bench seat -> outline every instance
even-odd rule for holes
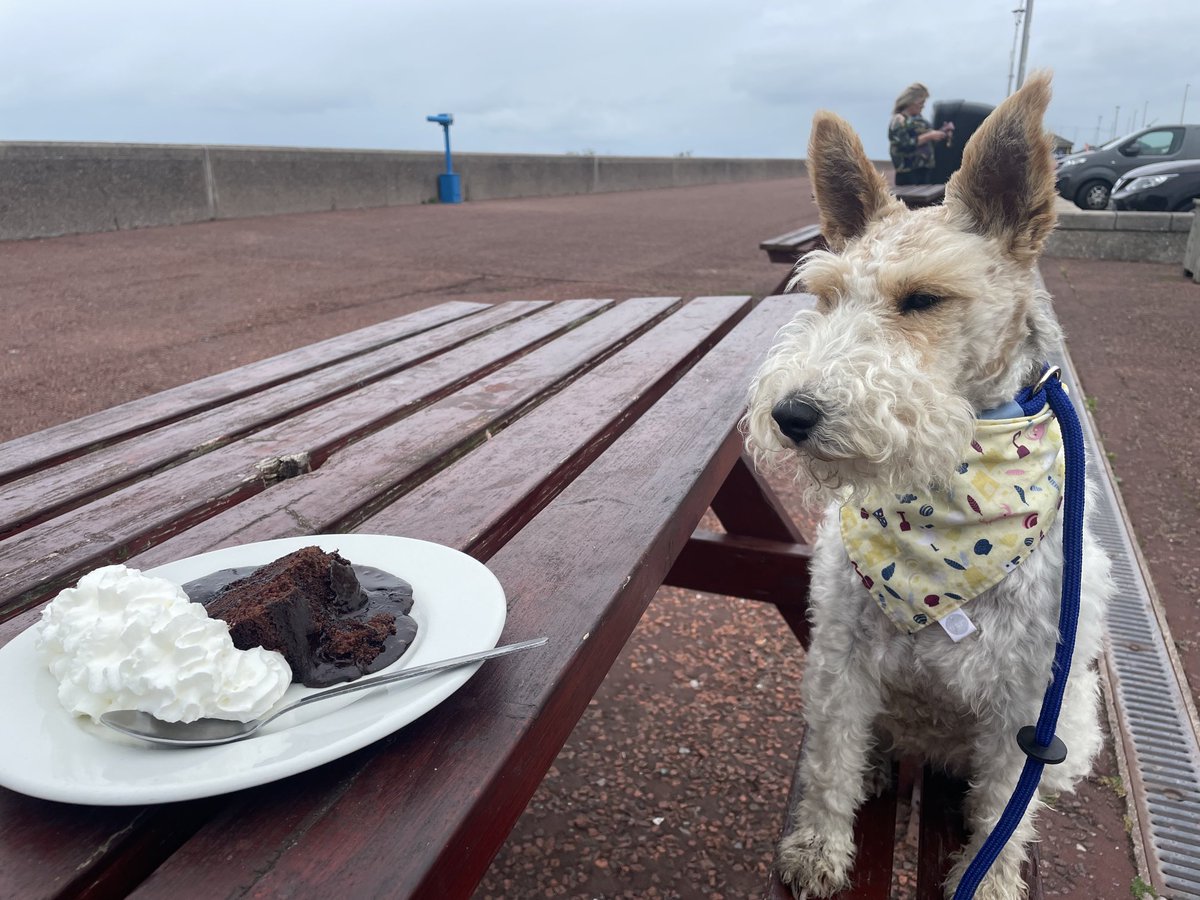
[[[893,194],[904,203],[908,208],[912,209],[935,205],[942,203],[945,197],[945,184],[931,184],[929,185],[908,185],[893,187]]]
[[[836,900],[889,900],[892,896],[897,845],[911,826],[905,814],[911,809],[917,832],[916,884],[908,887],[914,900],[944,900],[943,884],[952,863],[952,856],[966,842],[966,831],[961,811],[966,790],[966,783],[907,759],[894,770],[891,789],[864,802],[855,821],[856,858],[850,887],[836,895]],[[1023,870],[1028,889],[1028,900],[1043,900],[1044,893],[1040,875],[1038,842],[1032,842]],[[792,813],[803,796],[798,780],[794,777],[781,837],[793,829]],[[772,871],[765,897],[769,900],[793,900],[791,892]],[[795,771],[799,771],[799,754]]]
[[[792,265],[803,255],[812,250],[826,247],[819,224],[812,224],[760,242],[760,249],[766,251],[771,262]]]

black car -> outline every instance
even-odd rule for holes
[[[1124,174],[1115,184],[1111,197],[1113,206],[1119,210],[1182,212],[1191,212],[1194,207],[1192,200],[1200,198],[1200,160],[1157,163],[1136,168]]]

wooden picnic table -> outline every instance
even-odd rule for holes
[[[794,295],[755,302],[744,297],[444,304],[173,389],[0,445],[0,649],[38,620],[43,604],[90,569],[116,561],[142,568],[226,546],[282,537],[349,532],[408,536],[445,544],[486,562],[505,590],[509,610],[501,642],[549,634],[546,648],[486,664],[459,691],[410,725],[362,750],[286,779],[224,795],[152,806],[89,806],[47,801],[0,788],[0,898],[115,897],[347,896],[460,898],[472,892],[662,583],[775,602],[797,636],[804,637],[808,548],[776,498],[745,462],[737,426],[750,378],[778,329],[812,298]],[[710,507],[726,533],[695,531]]]

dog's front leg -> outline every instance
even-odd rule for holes
[[[965,801],[965,810],[970,840],[951,872],[946,885],[946,897],[952,897],[966,870],[994,828],[1010,799],[1026,759],[1015,743],[1016,726],[1009,723],[991,730],[991,740],[977,745],[972,784]],[[1036,838],[1034,819],[1040,801],[1036,795],[975,893],[976,900],[1021,900],[1026,897],[1027,888],[1020,871],[1030,842]]]
[[[777,872],[797,897],[805,890],[811,897],[826,897],[847,886],[855,853],[853,827],[856,811],[865,798],[873,744],[873,724],[881,709],[881,694],[877,677],[856,656],[853,637],[848,629],[834,628],[819,629],[810,648],[803,685],[807,729],[799,776],[804,794],[793,814],[794,828],[780,843],[776,863]]]

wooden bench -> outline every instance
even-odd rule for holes
[[[767,252],[770,262],[793,265],[806,253],[816,249],[822,249],[826,246],[819,224],[811,224],[761,242],[759,248]]]
[[[892,193],[908,207],[912,209],[936,205],[943,202],[945,197],[945,184],[932,184],[928,185],[905,185],[893,187]]]
[[[767,253],[770,262],[788,265],[788,273],[774,289],[773,294],[785,293],[792,276],[792,271],[799,260],[806,254],[814,250],[828,248],[820,229],[820,224],[811,224],[761,242],[759,247]]]

